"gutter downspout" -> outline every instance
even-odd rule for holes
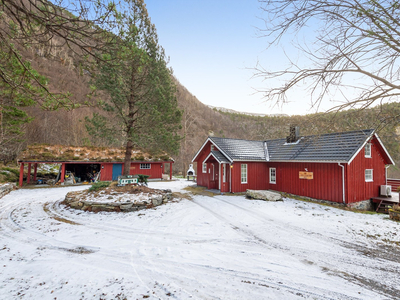
[[[387,171],[390,166],[391,165],[387,165],[386,167],[385,165],[385,185],[387,185]]]
[[[232,164],[230,164],[229,167],[230,172],[229,179],[229,192],[232,193],[232,187],[231,189],[232,183],[232,175],[231,177],[232,171]]]
[[[343,204],[345,204],[345,172],[344,174],[345,167],[338,162],[338,164],[342,169],[342,178],[343,194]]]

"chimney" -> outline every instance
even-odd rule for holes
[[[293,143],[297,142],[300,137],[299,130],[299,128],[300,127],[291,125],[290,128],[289,136],[287,136],[286,141],[287,139],[287,143]]]

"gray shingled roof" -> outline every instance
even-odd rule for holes
[[[267,141],[270,161],[323,161],[331,161],[348,162],[372,134],[374,130],[371,129],[365,130],[328,134],[303,137],[297,144],[287,144],[285,139],[271,140]]]
[[[212,154],[216,159],[219,163],[229,163],[229,161],[221,152],[217,151],[211,151]]]
[[[363,130],[302,137],[297,143],[287,144],[285,139],[270,140],[266,141],[268,147],[269,161],[323,161],[348,162],[372,134],[374,130],[370,129]],[[232,139],[211,137],[209,138],[224,155],[231,161],[266,161],[266,156],[264,145],[264,141],[255,141]]]
[[[231,139],[215,137],[210,137],[210,139],[225,156],[231,161],[238,160],[261,161],[265,161],[265,156],[263,144],[263,141],[253,141],[247,140]]]

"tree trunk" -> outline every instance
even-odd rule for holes
[[[131,159],[132,155],[133,145],[132,141],[128,140],[126,145],[126,149],[124,161],[124,169],[123,174],[124,176],[129,175],[131,163]]]

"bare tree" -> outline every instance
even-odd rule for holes
[[[318,108],[324,98],[336,95],[342,101],[330,110],[338,110],[350,108],[364,109],[374,104],[396,100],[400,93],[400,66],[399,62],[400,48],[400,2],[396,0],[265,0],[259,0],[262,10],[266,13],[265,28],[261,29],[262,35],[269,38],[269,46],[276,45],[284,38],[305,35],[306,40],[302,42],[298,38],[295,44],[300,53],[309,59],[306,65],[291,61],[288,68],[280,70],[268,70],[261,66],[257,67],[257,76],[261,76],[268,80],[283,79],[283,84],[263,91],[267,100],[280,104],[287,102],[288,92],[305,83],[311,96],[312,105]]]

